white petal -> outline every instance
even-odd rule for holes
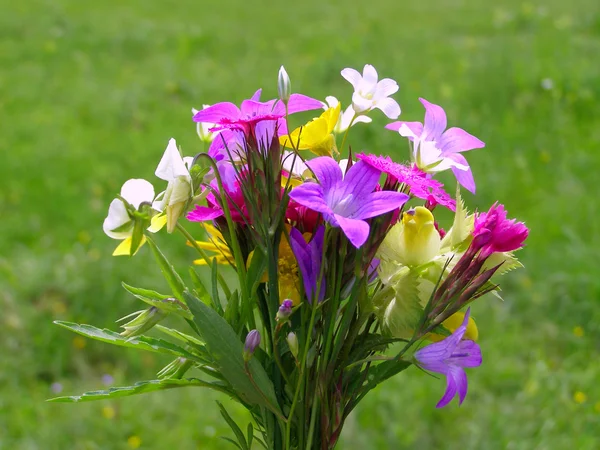
[[[178,150],[175,139],[171,139],[155,172],[156,176],[166,181],[170,181],[180,176],[189,176],[189,173]]]
[[[166,205],[166,192],[168,191],[164,191],[160,193],[159,193],[156,198],[152,204],[152,207],[154,210],[162,212],[165,209]]]
[[[170,182],[165,197],[168,197],[168,205],[171,206],[181,202],[186,202],[190,198],[191,192],[191,183],[187,179],[183,178],[178,178]],[[168,190],[171,189],[171,192]]]
[[[372,109],[373,104],[371,100],[365,98],[356,92],[352,95],[352,105],[355,112],[359,114],[364,113]]]
[[[398,118],[401,112],[400,107],[397,102],[393,99],[388,97],[380,100],[375,103],[375,107],[381,110],[388,118],[393,119]]]
[[[341,159],[338,163],[341,169],[343,174],[346,174],[347,169],[349,160],[347,159]]]
[[[376,69],[371,65],[368,64],[364,66],[363,73],[363,77],[364,81],[370,85],[377,85],[378,77],[378,75]]]
[[[111,230],[117,229],[131,220],[122,201],[119,199],[115,199],[110,203],[108,214],[103,223],[103,231],[110,237],[114,239],[124,239],[131,235],[131,230],[123,232],[114,232]]]
[[[352,106],[349,106],[341,115],[335,128],[335,133],[341,133],[347,130],[353,117],[355,116],[355,112]],[[361,117],[367,117],[365,116],[358,116],[357,119]]]
[[[370,117],[363,115],[359,115],[361,116],[356,117],[352,125],[353,126],[358,123],[368,123],[372,122],[372,119]]]
[[[121,196],[136,209],[137,209],[142,202],[152,202],[154,198],[154,189],[151,183],[143,179],[131,179],[124,183],[121,189]]]
[[[396,81],[389,78],[385,78],[378,82],[376,87],[375,100],[382,99],[388,97],[398,91],[399,87]]]
[[[191,109],[192,113],[192,115],[194,115],[198,112],[200,111],[192,107]]]
[[[284,151],[282,159],[282,168],[288,172],[297,176],[301,176],[308,170],[308,167],[301,158],[297,156],[295,158],[293,152],[289,151]]]
[[[359,85],[362,80],[362,77],[360,73],[354,69],[350,68],[346,68],[341,71],[341,76],[351,83],[355,90],[357,89]]]
[[[336,97],[332,96],[327,96],[326,99],[327,104],[329,108],[334,107],[336,107],[339,103],[338,99]]]

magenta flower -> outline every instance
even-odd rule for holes
[[[452,211],[456,211],[456,202],[444,189],[442,183],[434,179],[428,174],[422,171],[415,166],[409,167],[395,162],[388,156],[379,156],[361,153],[356,155],[356,158],[363,161],[378,170],[397,180],[398,182],[406,184],[410,190],[410,194],[415,197],[423,199],[433,204],[439,204],[446,207]]]
[[[306,242],[301,232],[297,228],[292,228],[290,232],[290,246],[296,258],[301,273],[304,286],[304,290],[307,298],[311,303],[316,295],[318,282],[322,264],[325,227],[321,225],[315,233],[310,243]],[[325,277],[323,277],[318,297],[316,302],[322,302],[325,292]]]
[[[475,193],[475,184],[469,164],[460,152],[485,147],[483,142],[460,128],[453,127],[446,130],[447,120],[445,112],[443,108],[420,97],[421,102],[426,109],[424,124],[419,122],[406,122],[400,121],[389,124],[385,128],[400,132],[400,135],[406,137],[413,142],[413,159],[418,167],[423,171],[433,173],[446,170],[451,168],[458,182],[471,192]]]
[[[481,348],[472,340],[463,340],[470,314],[470,308],[466,313],[462,324],[448,337],[439,342],[434,343],[420,349],[414,355],[420,368],[445,375],[447,380],[447,387],[445,393],[435,407],[440,408],[446,406],[458,393],[460,405],[467,395],[468,383],[464,367],[479,367],[482,362]]]
[[[487,213],[478,213],[475,217],[473,235],[474,237],[472,245],[479,248],[473,250],[481,249],[482,257],[486,257],[495,252],[507,252],[516,250],[522,247],[526,238],[528,237],[529,231],[524,222],[516,222],[516,219],[507,219],[507,213],[502,204],[494,203]]]
[[[400,208],[409,198],[406,194],[390,191],[373,192],[378,184],[381,171],[362,161],[355,163],[344,176],[340,167],[334,159],[325,156],[316,158],[306,163],[315,174],[319,183],[307,182],[297,187],[290,192],[290,196],[294,201],[315,211],[322,213],[325,220],[335,227],[340,227],[353,245],[358,248],[365,243],[369,235],[370,227],[365,220]]]

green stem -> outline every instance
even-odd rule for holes
[[[345,144],[347,137],[351,127],[358,115],[357,116],[356,112],[351,120],[349,125],[344,134],[341,145],[339,151],[341,153]]]

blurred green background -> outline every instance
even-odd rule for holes
[[[340,449],[530,449],[600,449],[600,223],[597,179],[600,168],[600,3],[596,0],[483,1],[471,0],[300,2],[181,0],[177,2],[0,0],[0,449],[218,449],[228,445],[217,436],[228,435],[214,402],[216,395],[199,389],[169,391],[115,401],[71,405],[43,403],[57,393],[74,394],[110,383],[121,386],[152,377],[168,359],[85,340],[51,324],[55,318],[117,329],[114,320],[142,306],[120,288],[120,280],[159,290],[165,285],[146,247],[134,259],[110,257],[116,242],[103,235],[101,227],[109,203],[128,177],[152,179],[158,192],[163,184],[152,175],[170,137],[175,137],[189,156],[201,150],[189,109],[224,100],[239,102],[263,86],[265,98],[275,97],[277,69],[283,63],[292,77],[294,90],[320,99],[333,93],[347,105],[352,87],[339,76],[341,68],[373,64],[382,76],[397,79],[403,120],[422,120],[421,96],[446,107],[450,124],[465,128],[486,142],[487,148],[467,154],[478,183],[478,195],[465,198],[470,208],[486,209],[497,199],[505,203],[510,215],[525,220],[532,234],[520,256],[527,268],[504,277],[504,303],[491,297],[474,304],[484,355],[484,366],[470,371],[470,394],[462,407],[434,408],[446,385],[413,368],[374,391],[349,419]],[[385,117],[376,111],[373,124],[356,126],[350,137],[354,147],[406,159],[406,144],[383,128]],[[166,252],[183,272],[193,254],[176,235]],[[244,418],[242,410],[229,402],[237,417]]]

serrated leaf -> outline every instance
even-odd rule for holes
[[[423,313],[423,308],[421,305],[419,293],[419,278],[417,273],[411,270],[406,272],[400,277],[395,278],[395,283],[393,287],[395,292],[395,296],[389,303],[384,313],[383,322],[393,337],[408,339],[412,337],[413,332],[421,320]]]
[[[187,306],[180,301],[170,296],[161,294],[151,290],[133,287],[123,282],[122,285],[126,290],[142,301],[163,311],[177,314],[188,319],[192,319],[192,315]]]
[[[113,331],[105,329],[100,329],[91,325],[60,321],[55,321],[54,323],[81,335],[97,340],[119,346],[140,349],[160,353],[164,353],[179,356],[198,361],[198,357],[181,347],[167,341],[161,339],[144,336],[140,336],[132,338],[126,338]]]
[[[464,205],[464,202],[461,197],[459,188],[457,185],[456,200],[456,209],[452,226],[442,240],[441,245],[441,249],[442,253],[453,249],[458,245],[465,241],[470,235],[472,231],[474,222],[474,215],[468,215],[468,212]]]
[[[507,273],[518,268],[522,268],[523,264],[516,258],[512,252],[498,252],[492,253],[485,262],[482,268],[482,271],[489,269],[500,264],[501,264],[496,272],[495,272],[493,278]]]
[[[165,256],[150,237],[147,237],[148,243],[159,265],[160,269],[168,283],[175,297],[179,300],[185,303],[183,292],[185,288],[183,281],[172,265],[168,261]]]
[[[194,378],[188,378],[186,379],[172,379],[154,380],[139,382],[132,386],[120,387],[115,387],[104,390],[90,391],[79,395],[58,397],[47,400],[48,402],[67,403],[83,402],[110,399],[135,395],[162,390],[184,387],[195,386],[206,387],[218,390],[218,391],[227,392],[225,387],[216,382],[206,382],[202,380]]]
[[[243,356],[244,347],[241,341],[232,328],[217,312],[194,297],[187,290],[184,294],[186,298],[186,302],[194,316],[194,322],[200,335],[220,372],[236,391],[241,399],[250,404],[258,404],[269,408],[281,415],[273,385],[259,361],[255,358],[251,359],[248,364],[249,370],[253,380],[260,392],[256,388],[246,372]]]

